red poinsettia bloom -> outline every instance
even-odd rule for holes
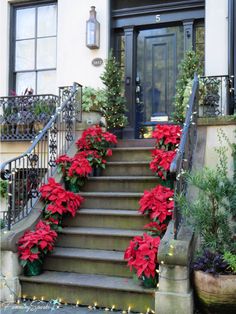
[[[86,158],[81,156],[78,153],[72,160],[71,165],[68,171],[68,177],[72,177],[77,175],[80,177],[86,177],[92,172],[92,168],[89,162]]]
[[[170,169],[170,166],[176,154],[176,151],[165,151],[161,149],[155,149],[152,153],[152,160],[150,163],[150,169],[155,173],[161,178],[164,180],[166,180],[167,175]]]
[[[81,137],[76,143],[77,146],[79,151],[86,150],[96,150],[102,152],[103,155],[105,155],[107,148],[113,144],[117,144],[117,140],[116,136],[111,133],[103,131],[101,127],[97,126],[92,127],[87,129],[83,132]]]
[[[60,195],[64,193],[65,191],[63,188],[61,184],[57,183],[54,179],[55,178],[49,178],[48,181],[48,183],[43,185],[42,186],[39,190],[40,193],[42,198],[49,201],[53,201],[57,200],[58,195]]]
[[[160,242],[160,237],[153,237],[145,233],[141,236],[137,236],[132,239],[129,246],[125,251],[124,255],[124,259],[128,261],[128,265],[132,271],[133,267],[137,272],[137,276],[139,277],[143,275],[147,277],[155,277],[156,273],[157,263],[158,263],[157,258],[158,249]]]
[[[51,229],[50,225],[45,222],[41,220],[36,226],[34,231],[26,231],[23,236],[19,239],[18,244],[18,250],[20,259],[23,261],[23,266],[27,262],[31,262],[35,260],[40,259],[49,251],[53,251],[55,241],[57,237],[57,233]]]
[[[167,187],[161,185],[157,185],[157,186],[149,191],[145,190],[143,195],[139,202],[140,207],[138,211],[142,214],[149,214],[151,219],[158,219],[160,223],[162,223],[170,216],[172,216],[172,214],[174,207],[174,200],[173,202],[174,191],[171,189]]]
[[[180,141],[181,133],[182,131],[179,125],[157,125],[155,129],[152,134],[152,137],[156,139],[157,141],[156,146],[159,148],[163,148],[166,150],[172,150],[176,148]]]
[[[74,192],[67,191],[66,202],[66,208],[69,213],[74,217],[76,213],[76,212],[81,205],[84,200],[84,198],[77,194],[72,193]]]
[[[147,223],[149,224],[144,225],[144,229],[148,229],[149,230],[153,233],[157,233],[161,235],[162,234],[166,231],[167,227],[167,224],[157,224],[159,223],[152,221],[154,222]]]
[[[55,204],[56,203],[52,203],[48,205],[46,209],[46,211],[52,214],[59,213],[57,214],[62,215],[66,212],[66,208],[64,206]]]

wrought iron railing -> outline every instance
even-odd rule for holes
[[[2,218],[9,231],[11,226],[27,216],[38,200],[39,196],[38,189],[41,185],[47,181],[48,177],[52,176],[55,171],[56,167],[55,161],[58,156],[65,153],[69,148],[75,139],[76,135],[76,122],[80,122],[82,117],[81,105],[82,99],[82,86],[74,82],[73,86],[60,88],[60,105],[56,110],[55,114],[51,118],[42,131],[40,131],[27,151],[21,155],[6,162],[0,166],[1,176],[2,179],[8,180],[8,210],[2,213]]]
[[[192,90],[187,108],[186,117],[183,126],[182,134],[181,139],[177,153],[170,167],[170,171],[175,178],[175,195],[182,193],[185,195],[187,191],[187,183],[185,178],[184,173],[191,170],[192,164],[193,154],[196,142],[197,136],[197,128],[198,108],[198,104],[199,80],[196,74],[194,77]],[[182,220],[181,211],[176,201],[175,203],[174,211],[175,237],[177,237],[178,231]]]
[[[30,95],[18,96],[0,97],[0,121],[1,133],[0,137],[1,141],[29,140],[32,140],[38,133],[47,123],[55,112],[57,107],[59,106],[59,96],[49,94],[45,95]]]
[[[199,117],[209,117],[229,115],[233,114],[234,110],[234,104],[235,98],[234,100],[233,82],[233,78],[225,75],[219,76],[204,76],[200,77],[199,82]]]

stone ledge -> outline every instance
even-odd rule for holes
[[[228,116],[210,117],[202,117],[198,118],[198,123],[197,121],[198,126],[211,126],[228,125],[236,125],[236,115],[226,115]]]

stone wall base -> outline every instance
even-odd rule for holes
[[[181,293],[165,292],[157,291],[155,295],[155,313],[158,314],[193,314],[194,307],[193,302],[193,292],[191,291],[188,293]]]

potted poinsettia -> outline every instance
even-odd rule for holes
[[[170,175],[170,166],[175,157],[178,146],[180,142],[181,133],[181,129],[179,125],[157,125],[151,136],[156,139],[156,145],[155,143],[156,148],[152,152],[152,159],[150,163],[150,169],[162,180],[162,184],[173,188],[173,180]]]
[[[81,196],[70,191],[66,191],[62,186],[62,185],[56,182],[53,178],[49,178],[48,183],[42,186],[39,190],[41,194],[41,198],[45,201],[48,206],[45,209],[46,213],[48,214],[52,214],[57,213],[62,216],[64,214],[69,214],[73,216],[74,217],[78,208],[80,207],[84,199]]]
[[[50,225],[45,222],[41,220],[36,226],[35,230],[30,231],[26,231],[23,236],[19,239],[18,244],[18,248],[20,263],[24,268],[24,274],[28,276],[32,276],[39,275],[42,271],[42,265],[45,255],[49,252],[53,250],[55,241],[57,237],[57,233],[51,229]]]
[[[130,243],[124,254],[124,259],[127,260],[127,264],[132,272],[133,268],[136,272],[137,277],[141,279],[144,286],[149,288],[152,287],[156,287],[158,280],[158,272],[157,274],[158,264],[157,255],[160,242],[160,236],[154,237],[146,233],[142,234],[144,235],[134,237],[130,242]]]
[[[174,201],[173,199],[174,195],[174,191],[171,189],[162,185],[157,185],[156,187],[150,190],[145,190],[144,193],[139,202],[140,208],[139,207],[139,212],[144,215],[148,215],[151,219],[153,221],[159,224],[160,225],[164,223],[164,224],[168,224],[168,223],[172,216],[174,208]]]
[[[117,139],[115,135],[109,132],[105,131],[100,127],[99,126],[95,126],[90,128],[89,128],[83,132],[81,137],[76,143],[78,150],[78,152],[85,151],[96,151],[96,156],[94,155],[93,157],[90,153],[90,160],[92,161],[94,168],[98,168],[103,169],[105,168],[106,160],[106,158],[111,156],[112,152],[111,147],[117,144]]]

